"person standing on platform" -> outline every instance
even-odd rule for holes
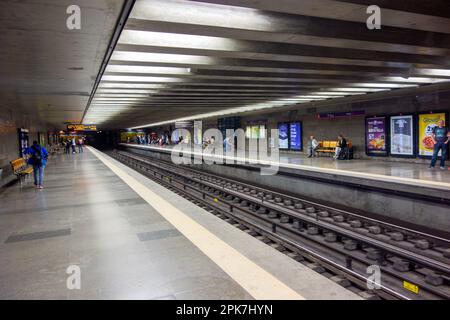
[[[28,160],[28,164],[33,166],[34,180],[34,184],[37,189],[43,189],[43,180],[44,170],[48,156],[48,151],[43,147],[39,145],[37,141],[33,141],[33,145],[26,149],[24,153],[30,155]]]
[[[347,141],[341,133],[338,137],[338,140],[335,152],[334,159],[339,159],[341,152],[343,152],[347,146]]]
[[[65,154],[70,154],[70,150],[71,144],[70,140],[66,140],[64,143],[65,149]]]
[[[433,130],[432,137],[434,144],[433,154],[430,166],[431,169],[435,167],[435,166],[439,152],[440,150],[441,152],[440,169],[445,170],[445,164],[447,148],[449,140],[448,130],[445,126],[444,120],[440,120],[438,126],[434,127]]]
[[[314,157],[316,154],[316,150],[318,147],[319,146],[319,142],[316,140],[314,136],[311,136],[308,145],[308,152],[309,150],[308,158]]]
[[[80,137],[77,142],[78,148],[78,153],[83,153],[83,139]]]

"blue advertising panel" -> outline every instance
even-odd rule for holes
[[[288,149],[289,147],[289,128],[288,123],[280,123],[278,124],[279,136],[279,148],[282,149]]]
[[[291,122],[290,125],[289,129],[290,143],[290,149],[292,150],[301,151],[302,149],[302,126],[301,122]]]

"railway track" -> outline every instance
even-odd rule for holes
[[[286,195],[238,181],[210,174],[184,166],[176,166],[172,163],[160,160],[152,159],[121,151],[111,153],[110,155],[216,215],[296,260],[329,277],[340,284],[368,299],[450,299],[450,260],[448,254],[450,246],[450,240],[394,225],[296,197]],[[381,288],[369,290],[367,284],[369,266],[377,266],[381,272]]]

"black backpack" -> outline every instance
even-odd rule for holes
[[[42,156],[42,151],[40,147],[38,146],[33,146],[34,151],[35,151],[32,156],[33,161],[33,165],[41,166],[42,164],[43,157]]]

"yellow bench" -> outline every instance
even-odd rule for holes
[[[335,154],[338,141],[322,141],[320,143],[319,141],[319,146],[317,150],[315,151],[319,154],[322,153],[326,154],[330,154],[332,156]],[[353,148],[352,143],[350,140],[347,140],[347,147],[348,149],[352,149]]]
[[[333,155],[335,153],[337,145],[337,141],[321,141],[320,140],[318,149],[315,151],[319,154],[321,153]]]
[[[33,167],[27,165],[27,164],[24,158],[17,158],[19,159],[12,160],[10,163],[14,174],[18,177],[20,181],[22,181],[22,177],[25,177],[30,174],[33,173]]]

